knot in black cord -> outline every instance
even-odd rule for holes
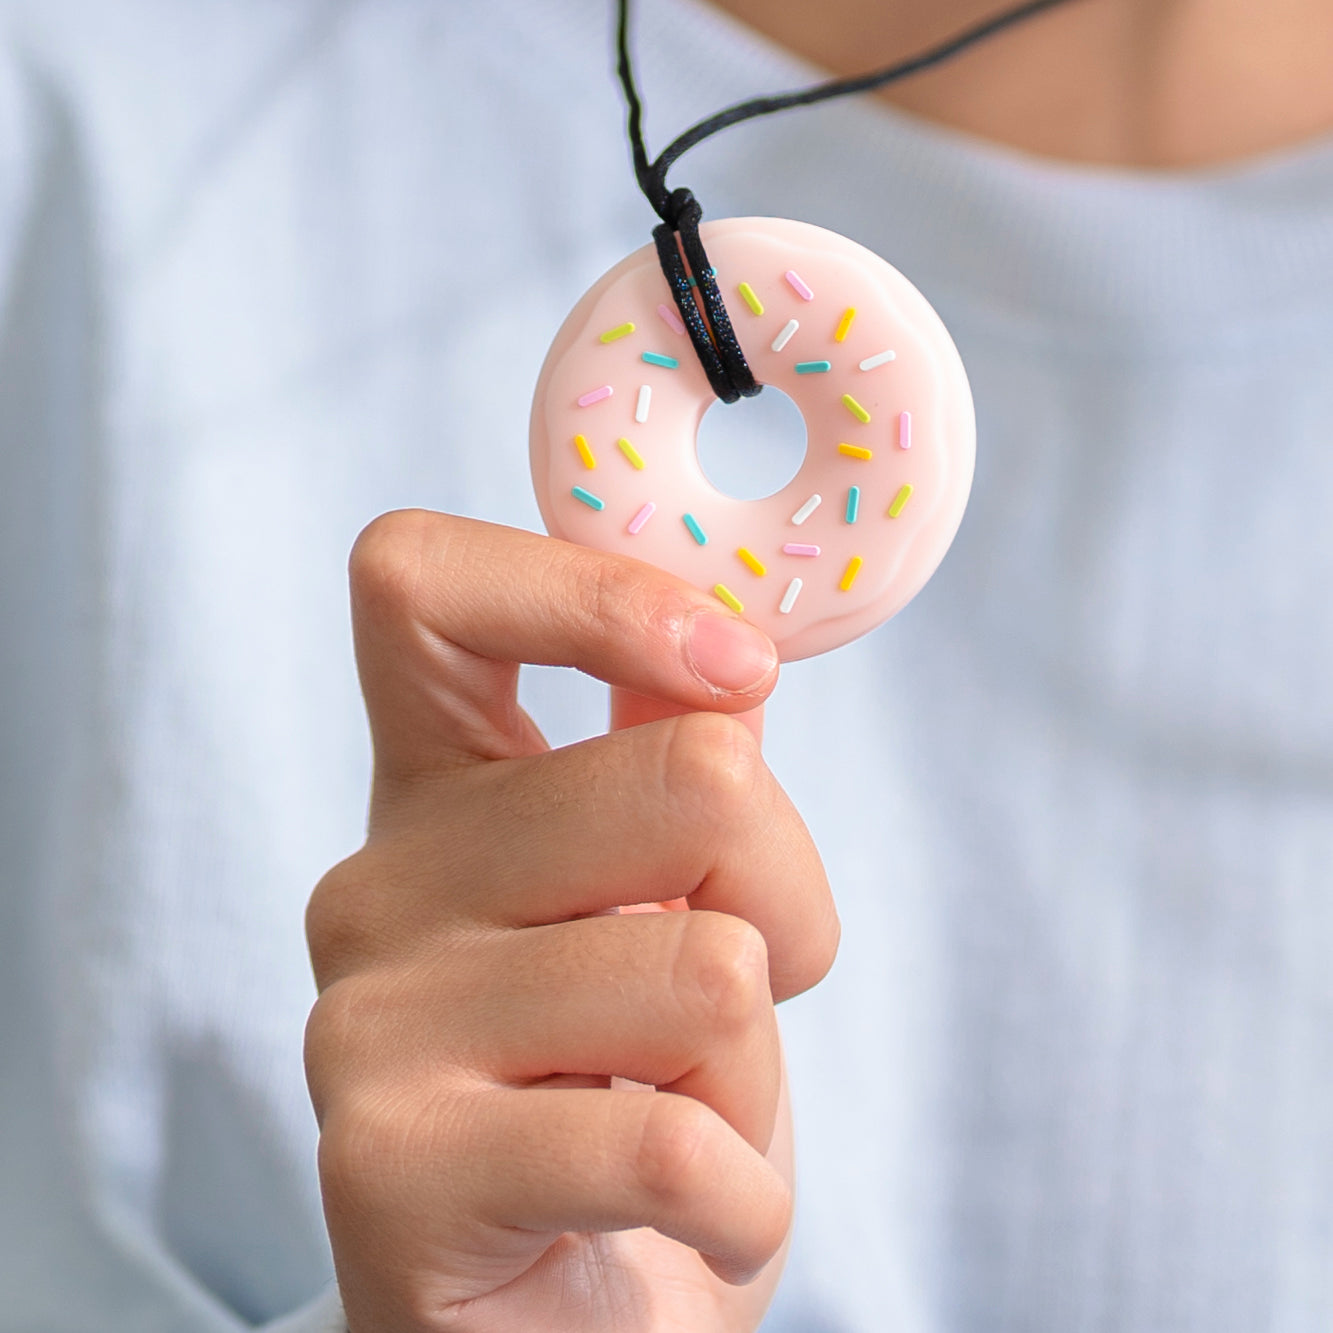
[[[919,54],[868,74],[832,80],[787,94],[754,98],[737,104],[693,125],[669,144],[655,160],[649,159],[643,136],[643,109],[636,85],[629,45],[629,0],[618,0],[617,46],[619,79],[626,99],[629,136],[637,181],[646,198],[663,221],[653,233],[662,267],[695,350],[717,396],[730,403],[761,391],[740,349],[697,231],[702,210],[689,189],[666,190],[666,174],[682,154],[722,130],[753,118],[880,88],[945,62],[990,37],[1064,4],[1071,0],[1026,0],[979,22]]]
[[[762,387],[753,376],[734,331],[719,288],[699,234],[702,207],[686,187],[672,190],[661,211],[664,220],[653,232],[660,263],[677,308],[700,363],[716,396],[727,404],[759,394]]]

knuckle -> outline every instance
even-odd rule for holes
[[[363,853],[358,853],[334,867],[322,877],[311,894],[305,913],[306,938],[317,982],[323,988],[355,966],[365,955],[369,943],[366,921],[362,875],[358,872]]]
[[[426,1162],[456,1157],[459,1152],[459,1098],[445,1094],[442,1085],[423,1086],[416,1080],[387,1081],[348,1090],[331,1103],[321,1131],[318,1153],[321,1183],[326,1195],[367,1200],[394,1191],[397,1185],[418,1175]]]
[[[676,966],[675,989],[695,1021],[713,1031],[731,1035],[748,1029],[758,1016],[772,1006],[767,945],[761,933],[747,921],[720,913],[701,911],[686,916]]]
[[[709,1148],[716,1131],[713,1116],[703,1104],[688,1097],[672,1094],[659,1094],[653,1098],[643,1122],[635,1162],[636,1174],[640,1187],[661,1211],[670,1211],[697,1192],[708,1173]]]
[[[715,827],[730,823],[743,816],[754,800],[762,768],[754,739],[742,722],[720,713],[692,713],[674,719],[668,735],[664,760],[663,786],[674,803],[686,806],[695,816],[701,814]]]
[[[421,509],[389,512],[374,519],[358,536],[349,558],[349,579],[354,604],[360,611],[381,617],[409,610],[417,600],[422,579],[427,533],[430,526],[444,520]]]
[[[672,587],[653,584],[648,571],[638,563],[579,548],[567,548],[564,561],[554,563],[549,573],[555,581],[554,596],[572,600],[571,615],[590,640],[627,643],[643,641],[645,628],[679,616],[680,592]]]
[[[352,984],[345,980],[332,984],[322,991],[311,1010],[306,1023],[304,1038],[304,1059],[308,1083],[317,1116],[322,1118],[334,1072],[344,1063],[357,1042],[361,1027],[360,1008]]]

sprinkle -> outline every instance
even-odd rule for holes
[[[743,605],[737,597],[724,585],[720,583],[715,585],[713,591],[715,595],[731,609],[738,614],[742,613],[744,609]]]
[[[903,410],[899,415],[898,445],[900,449],[906,450],[912,448],[911,421],[911,413]]]
[[[813,300],[814,293],[794,270],[788,270],[784,276],[786,280],[797,294],[807,301]]]
[[[869,461],[873,456],[873,451],[867,448],[844,443],[839,443],[838,448],[839,454],[864,461]]]
[[[860,490],[859,486],[851,486],[848,490],[845,513],[845,523],[854,524],[857,520],[859,510]]]
[[[839,582],[838,587],[840,591],[848,591],[852,586],[864,562],[861,556],[853,556],[849,561]]]
[[[657,306],[657,312],[661,319],[676,333],[682,335],[686,334],[686,328],[675,309],[663,303]]]
[[[776,352],[782,351],[799,328],[799,322],[793,317],[783,328],[774,339],[771,345],[771,349]]]
[[[604,344],[609,344],[635,332],[636,328],[635,324],[631,322],[625,322],[601,334],[600,341]]]
[[[762,577],[766,575],[767,570],[765,565],[750,551],[743,547],[737,549],[736,554],[756,575]]]
[[[831,363],[826,360],[799,362],[794,366],[797,374],[824,373],[831,370]]]
[[[856,309],[848,307],[843,313],[834,334],[834,341],[841,344],[846,338],[857,313]]]
[[[887,350],[862,360],[859,364],[859,369],[863,371],[869,371],[896,359],[896,352],[892,350]]]
[[[581,407],[587,407],[611,397],[613,393],[612,385],[604,385],[587,392],[577,398],[577,405]]]
[[[635,421],[640,424],[645,423],[648,419],[651,397],[651,386],[646,384],[640,387],[638,394],[635,412]]]
[[[605,502],[597,496],[582,487],[574,486],[571,491],[572,496],[596,511],[602,511],[605,507]]]
[[[627,530],[630,535],[637,535],[642,529],[655,512],[656,506],[654,502],[648,501],[641,507],[628,524]]]
[[[810,496],[792,516],[791,522],[798,526],[804,523],[818,507],[822,501],[822,497],[817,493]]]
[[[682,521],[698,545],[705,545],[708,539],[698,522],[691,514],[685,512],[682,516]]]
[[[905,483],[898,491],[887,512],[887,516],[891,518],[897,518],[902,512],[913,492],[913,486]]]
[[[622,437],[617,440],[617,445],[627,459],[636,470],[643,470],[646,462],[627,438]]]
[[[803,557],[818,557],[821,553],[821,549],[818,545],[794,543],[787,543],[781,548],[784,554]]]
[[[843,394],[841,401],[849,412],[865,425],[872,421],[869,412],[854,398],[849,394]],[[649,354],[644,353],[645,357]]]
[[[803,586],[802,580],[798,577],[792,579],[786,589],[779,605],[779,611],[783,614],[789,614],[794,606]]]
[[[765,313],[765,309],[761,301],[750,285],[745,282],[741,282],[738,287],[738,291],[754,315],[761,316]]]
[[[596,460],[591,450],[586,437],[581,434],[576,434],[573,438],[573,443],[585,467],[590,470],[596,468]]]
[[[640,358],[646,363],[670,369],[678,368],[679,362],[676,358],[649,351],[643,351]]]

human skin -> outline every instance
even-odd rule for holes
[[[984,138],[1047,157],[1130,168],[1187,169],[1234,161],[1298,143],[1333,131],[1333,7],[1321,0],[1072,0],[992,38],[958,58],[877,94],[904,109]],[[921,50],[1007,7],[1003,0],[840,0],[816,6],[784,0],[713,0],[725,11],[815,64],[840,75],[864,72]]]
[[[740,1333],[757,1327],[777,1279],[790,1216],[790,1138],[773,1004],[817,982],[832,961],[838,926],[820,861],[796,813],[763,764],[750,726],[777,673],[771,652],[714,602],[654,569],[533,535],[441,515],[406,513],[377,520],[358,542],[352,561],[353,620],[376,760],[367,846],[323,879],[310,904],[307,930],[321,994],[308,1027],[307,1070],[321,1129],[320,1168],[329,1228],[351,1333],[685,1333]],[[1333,127],[1333,8],[1294,0],[1076,0],[884,95],[908,110],[1036,154],[1147,169],[1207,166],[1299,141]],[[844,74],[906,55],[998,8],[994,3],[724,0],[723,7],[816,64]],[[611,682],[617,733],[553,753],[514,699],[520,662],[563,662]],[[693,911],[613,914],[618,905],[687,897]],[[606,1086],[611,1074],[657,1089]]]

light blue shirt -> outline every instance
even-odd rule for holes
[[[802,1172],[793,1260],[765,1333],[988,1333],[1005,1330],[1323,1333],[1333,1322],[1333,146],[1319,144],[1231,170],[1147,176],[1037,163],[861,102],[801,112],[727,132],[677,168],[709,213],[795,216],[847,233],[901,267],[944,314],[972,376],[979,417],[977,486],[957,543],[938,576],[897,620],[854,646],[786,670],[769,710],[766,755],[816,835],[845,919],[843,952],[829,981],[785,1009]],[[369,759],[349,647],[343,569],[353,536],[377,511],[415,503],[536,527],[526,475],[527,402],[546,343],[581,290],[648,234],[654,219],[633,186],[608,59],[607,8],[596,0],[388,0],[371,4],[48,0],[0,8],[0,1260],[2,1332],[231,1333],[254,1325],[310,1333],[337,1320],[299,1056],[312,991],[300,927],[309,887],[360,840]],[[812,73],[688,0],[656,0],[638,27],[652,142],[744,94],[793,86]],[[561,672],[532,672],[524,697],[556,743],[603,726],[601,690]]]

